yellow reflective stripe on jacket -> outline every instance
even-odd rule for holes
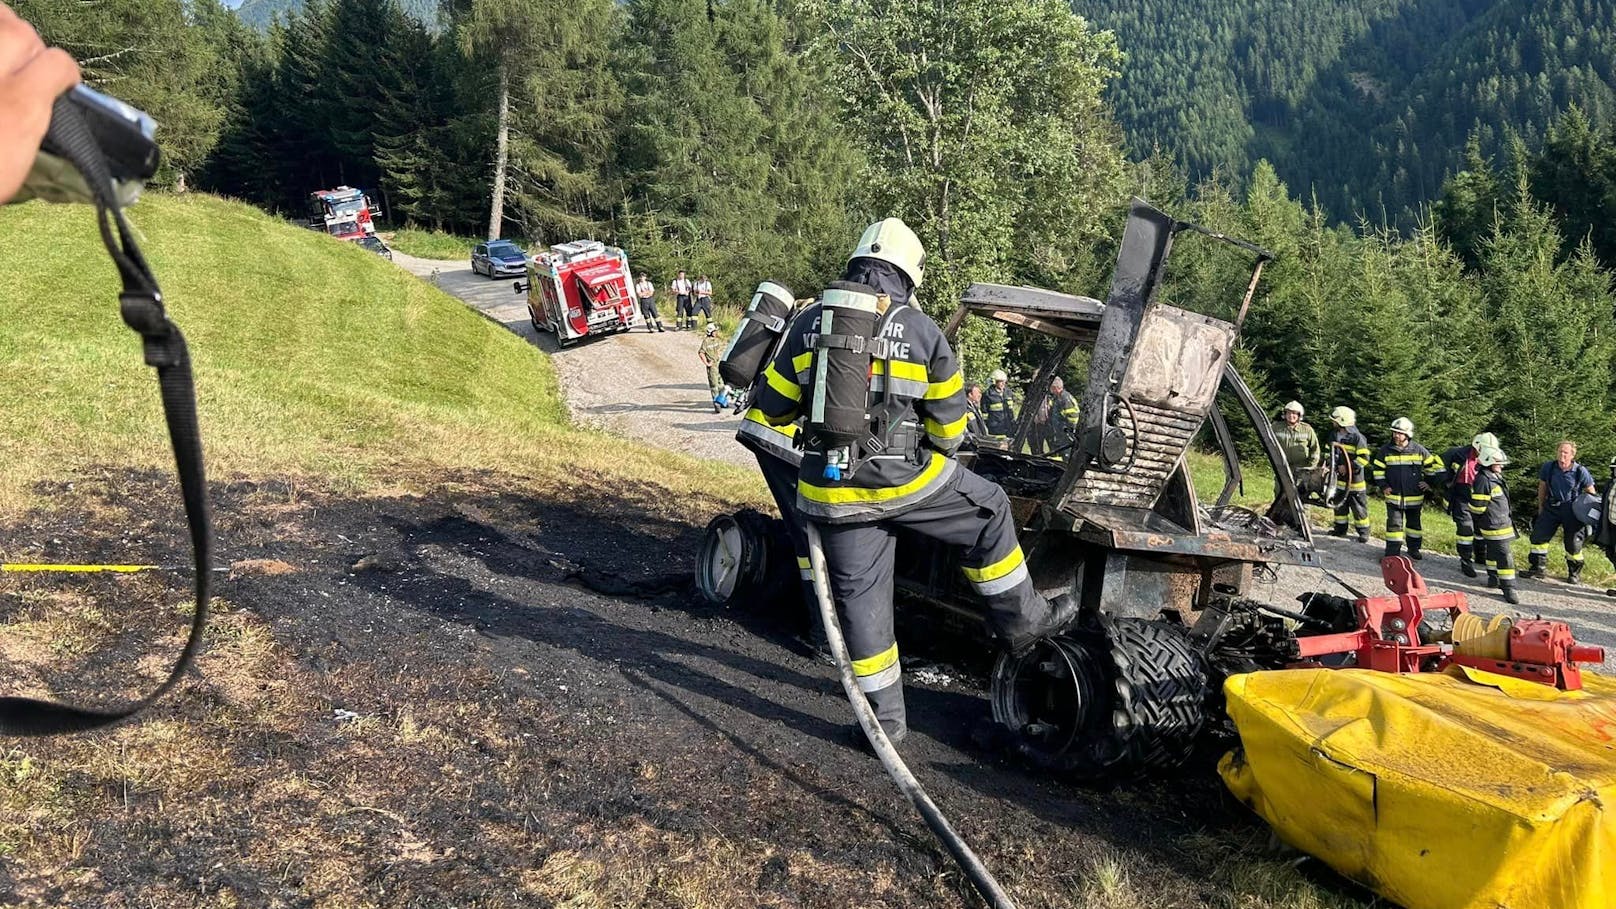
[[[941,475],[950,461],[938,452],[931,452],[929,464],[910,481],[897,487],[867,488],[851,486],[825,487],[816,486],[804,479],[799,479],[799,495],[810,501],[825,504],[875,504],[905,497],[922,490]]]
[[[809,351],[795,356],[792,360],[792,369],[799,377],[803,376],[809,369],[811,365],[813,357],[813,352]]]
[[[801,402],[801,390],[795,379],[787,379],[776,370],[775,366],[772,362],[766,369],[764,375],[769,387],[777,393],[794,402]]]
[[[926,365],[902,360],[883,360],[877,359],[872,364],[872,375],[883,375],[890,374],[893,378],[919,382],[925,384],[929,384],[929,378]]]
[[[951,440],[958,437],[964,433],[967,423],[967,415],[962,415],[959,419],[947,424],[939,423],[928,416],[923,421],[927,434],[941,440]]]
[[[924,395],[924,400],[937,400],[949,397],[963,389],[962,373],[956,372],[945,381],[928,383],[927,389]]]
[[[795,437],[798,431],[798,427],[794,422],[778,426],[769,423],[760,409],[752,407],[744,415],[745,420],[761,425],[770,431],[784,436],[789,439]]]

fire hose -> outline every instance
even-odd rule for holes
[[[938,840],[942,843],[981,896],[995,909],[1015,909],[1016,905],[976,855],[958,834],[906,765],[885,733],[868,701],[858,686],[830,592],[822,541],[817,527],[810,520],[805,525],[814,590],[825,635],[839,671],[844,690],[863,732],[890,778],[909,799]]]

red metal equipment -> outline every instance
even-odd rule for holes
[[[1292,668],[1325,666],[1320,657],[1350,653],[1354,659],[1345,666],[1391,672],[1441,671],[1453,663],[1550,685],[1563,690],[1581,690],[1579,662],[1598,663],[1604,660],[1604,648],[1578,644],[1567,624],[1540,619],[1521,619],[1489,636],[1487,642],[1424,642],[1419,635],[1426,614],[1446,610],[1451,621],[1468,612],[1467,596],[1460,592],[1431,593],[1407,556],[1395,556],[1382,559],[1382,574],[1391,596],[1361,597],[1353,604],[1359,628],[1349,632],[1302,636],[1297,639],[1299,661]]]
[[[549,250],[530,259],[527,282],[517,282],[517,292],[527,291],[531,322],[537,330],[555,332],[559,344],[564,346],[587,335],[626,330],[644,323],[631,290],[634,283],[626,254],[621,250],[596,241],[576,241],[551,246]]]

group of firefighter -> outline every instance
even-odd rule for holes
[[[691,281],[684,270],[680,270],[668,288],[675,301],[675,330],[695,330],[704,324],[710,336],[716,329],[716,324],[712,320],[712,284],[707,275],[701,275],[697,281]],[[647,331],[664,332],[665,328],[657,308],[656,299],[657,287],[647,274],[641,273],[635,285],[635,292]],[[699,313],[701,322],[696,321]]]
[[[979,382],[968,385],[967,402],[968,433],[979,441],[1006,443],[1015,433],[1021,409],[1020,398],[1008,386],[1008,376],[1004,370],[996,369],[990,375],[990,382],[986,390]],[[1080,411],[1077,400],[1065,387],[1062,377],[1052,377],[1047,395],[1042,397],[1032,417],[1026,444],[1031,454],[1061,459],[1076,437]]]
[[[1406,549],[1411,559],[1422,559],[1422,513],[1429,493],[1438,493],[1454,523],[1461,570],[1469,577],[1478,577],[1478,563],[1487,576],[1487,587],[1500,589],[1507,603],[1519,604],[1511,543],[1517,536],[1502,470],[1510,462],[1494,433],[1482,432],[1467,443],[1448,448],[1439,456],[1414,441],[1415,427],[1406,416],[1391,421],[1390,441],[1372,450],[1350,407],[1338,406],[1329,413],[1333,431],[1324,449],[1315,430],[1303,420],[1304,406],[1292,400],[1272,427],[1300,490],[1319,490],[1327,473],[1336,476],[1332,536],[1346,537],[1354,529],[1360,542],[1370,542],[1367,494],[1372,487],[1380,492],[1386,506],[1385,555],[1396,556]],[[1550,541],[1561,532],[1570,583],[1579,584],[1584,562],[1583,550],[1590,528],[1578,511],[1597,500],[1593,474],[1576,460],[1577,444],[1568,440],[1558,444],[1556,456],[1539,470],[1537,513],[1530,536],[1529,563],[1525,577],[1545,578]]]

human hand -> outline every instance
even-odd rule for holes
[[[1392,488],[1388,486],[1382,488],[1382,494],[1386,497],[1390,497],[1394,494]]]
[[[33,27],[16,15],[4,3],[0,3],[0,204],[8,201],[16,194],[33,165],[41,142],[49,125],[53,101],[80,80],[77,63],[63,50],[46,47]]]

